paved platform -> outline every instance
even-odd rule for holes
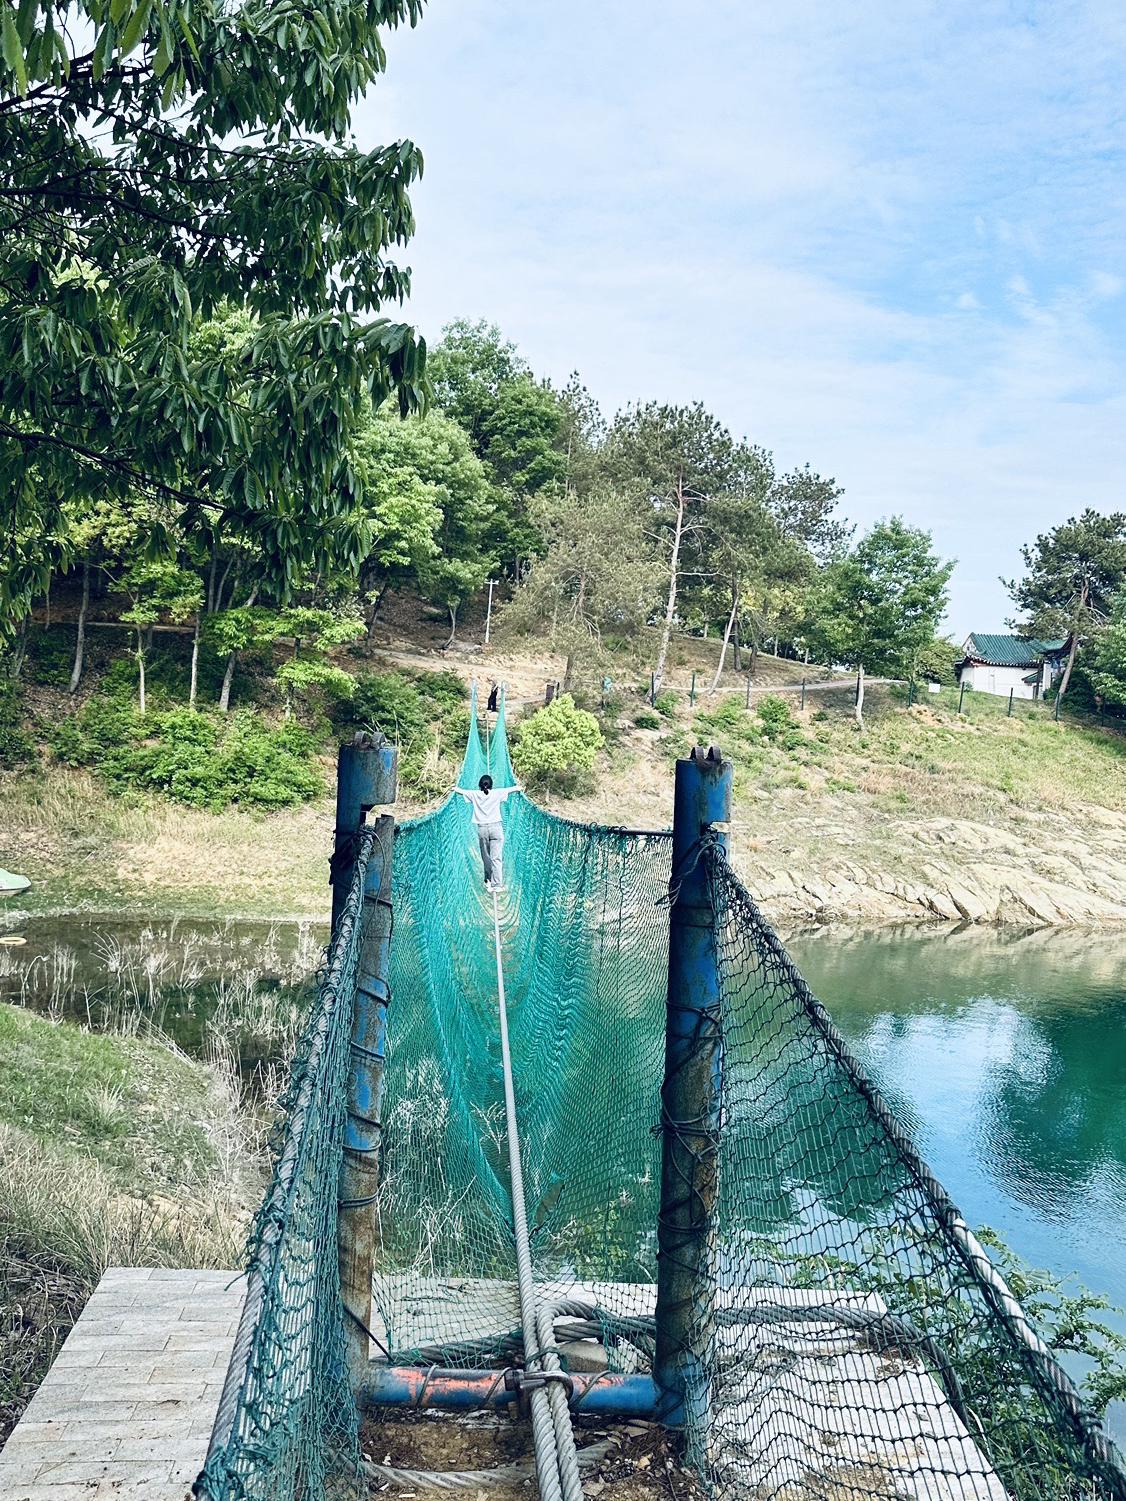
[[[732,1494],[770,1496],[786,1501],[826,1501],[830,1497],[870,1497],[872,1501],[1010,1501],[1004,1486],[934,1378],[919,1360],[900,1350],[879,1353],[868,1348],[854,1326],[857,1313],[880,1319],[887,1311],[879,1296],[775,1287],[717,1291],[717,1309],[740,1307],[751,1315],[746,1321],[719,1328],[716,1339],[723,1394],[708,1446],[709,1457]],[[517,1286],[508,1281],[395,1274],[374,1279],[379,1314],[372,1332],[397,1347],[488,1337],[520,1325]],[[652,1285],[562,1281],[540,1288],[546,1299],[594,1302],[619,1315],[652,1316],[657,1293]],[[616,1363],[621,1368],[629,1346],[619,1346]]]
[[[242,1305],[244,1285],[239,1272],[148,1269],[110,1269],[105,1273],[31,1404],[0,1454],[0,1501],[179,1501],[183,1501],[203,1464]]]

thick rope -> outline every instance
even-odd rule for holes
[[[498,903],[495,891],[492,898],[498,1003],[518,1287],[526,1366],[533,1365],[533,1351],[541,1371],[560,1371],[560,1363],[554,1349],[553,1317],[550,1306],[537,1309],[530,1245],[509,1038]],[[582,1501],[582,1487],[566,1395],[558,1381],[550,1381],[543,1387],[533,1388],[530,1398],[537,1475],[542,1501]]]

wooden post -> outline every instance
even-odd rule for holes
[[[366,869],[361,917],[360,950],[354,996],[340,998],[352,1008],[351,1057],[344,1149],[338,1189],[338,1253],[348,1369],[353,1389],[357,1389],[370,1359],[369,1336],[372,1320],[372,1284],[375,1249],[375,1198],[378,1190],[387,1005],[390,1001],[389,956],[392,922],[391,893],[394,817],[384,813],[371,826],[373,845]],[[396,801],[398,750],[378,736],[357,735],[352,745],[342,746],[339,754],[336,840],[332,867],[334,930],[349,897],[355,874],[357,841],[366,826],[367,815],[375,806]]]
[[[1010,691],[1007,713],[1007,717],[1012,717],[1015,688],[1011,686]]]
[[[804,712],[806,695],[806,681],[804,676],[801,683],[800,710]]]
[[[960,716],[963,709],[963,703],[965,691],[965,680],[961,679],[959,687],[960,689],[959,694],[958,709],[957,711]]]
[[[694,706],[696,699],[696,671],[693,671],[691,676],[690,695],[690,704]]]

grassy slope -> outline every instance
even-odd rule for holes
[[[155,1041],[95,1035],[0,1004],[0,1064],[6,1085],[0,1095],[0,1443],[28,1399],[105,1267],[112,1264],[226,1266],[240,1263],[249,1210],[260,1188],[248,1161],[247,1141],[231,1087],[221,1078]]]
[[[743,680],[729,671],[720,692],[689,707],[686,691],[694,669],[700,692],[709,684],[717,643],[686,639],[676,643],[670,680],[679,704],[658,732],[631,726],[645,675],[636,661],[623,661],[614,672],[615,686],[627,695],[593,795],[554,805],[574,816],[636,826],[665,826],[670,818],[672,761],[696,739],[717,740],[737,760],[736,857],[770,909],[779,883],[795,872],[816,879],[844,859],[872,874],[922,882],[941,820],[960,820],[1028,845],[1039,862],[1099,831],[1107,870],[1126,869],[1125,833],[1115,822],[1126,812],[1126,736],[1071,723],[1053,724],[1043,706],[1025,705],[1009,720],[1004,700],[967,694],[965,716],[957,717],[955,692],[927,698],[909,713],[898,690],[870,689],[867,733],[857,735],[850,716],[851,687],[808,697],[800,744],[786,750],[759,737],[754,713],[716,722],[715,711],[724,700],[741,705]],[[332,827],[331,800],[266,816],[233,811],[219,816],[144,799],[133,803],[108,798],[89,777],[51,767],[5,780],[6,819],[0,838],[0,861],[37,881],[23,909],[114,906],[239,914],[323,915],[327,905],[326,866]],[[378,662],[453,667],[469,677],[505,679],[513,702],[533,707],[560,666],[548,655],[526,651],[440,655],[420,642],[389,634],[378,646]],[[762,657],[756,677],[756,696],[779,684],[797,685],[804,673],[800,664]],[[974,859],[981,849],[955,843],[945,857]],[[879,917],[861,906],[856,916]]]

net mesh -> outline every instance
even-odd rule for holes
[[[722,1039],[717,1205],[707,1244],[708,1290],[687,1343],[704,1352],[689,1448],[712,1495],[734,1501],[1006,1501],[1126,1498],[1126,1485],[1114,1453],[820,1008],[717,847],[706,847],[720,979],[719,1013],[707,1035]],[[498,903],[536,1280],[542,1299],[560,1305],[558,1333],[597,1333],[613,1371],[652,1369],[662,1144],[659,1095],[664,1053],[671,839],[569,822],[515,794],[505,803],[505,886]],[[374,1331],[396,1362],[488,1367],[517,1357],[519,1331],[497,1021],[491,898],[486,898],[468,801],[453,794],[437,811],[399,826],[395,848],[383,1170],[379,1196]],[[284,1150],[252,1246],[265,1287],[229,1442],[209,1460],[204,1495],[220,1498],[320,1496],[327,1472],[354,1473],[356,1412],[344,1384],[334,1223],[348,1041],[337,1000],[352,982],[349,933],[337,932],[325,985],[295,1066],[285,1142],[298,1138],[292,1187],[281,1193]],[[491,737],[482,739],[475,707],[459,787],[472,787],[488,767],[498,787],[512,784],[503,707]]]
[[[358,1419],[346,1372],[337,1241],[337,1205],[346,1126],[353,1000],[360,952],[364,881],[375,836],[367,830],[358,837],[353,879],[331,942],[319,990],[294,1056],[289,1083],[280,1101],[271,1181],[252,1228],[248,1249],[247,1296],[205,1466],[194,1490],[208,1501],[284,1501],[325,1496],[329,1482],[358,1475]]]

